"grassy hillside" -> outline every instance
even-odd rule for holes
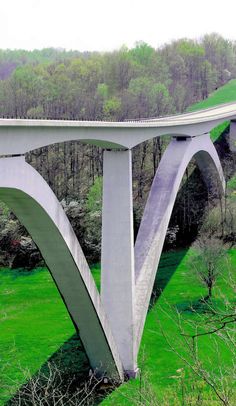
[[[194,111],[208,108],[213,107],[217,105],[226,103],[235,102],[236,100],[236,79],[233,79],[223,86],[219,88],[211,94],[208,98],[197,103],[188,108],[188,111]]]
[[[195,104],[188,108],[188,111],[196,111],[201,109],[205,109],[216,106],[220,104],[228,103],[232,102],[236,102],[236,79],[233,79],[226,84],[215,91],[206,99],[199,102]],[[227,121],[214,128],[211,132],[211,137],[213,141],[217,140],[223,132],[227,131],[229,127],[229,121]]]

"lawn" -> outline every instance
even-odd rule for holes
[[[37,269],[32,272],[25,272],[14,270],[4,269],[0,269],[0,325],[1,329],[0,340],[0,404],[4,404],[9,395],[14,393],[19,385],[24,382],[24,374],[28,368],[33,375],[51,355],[59,349],[66,340],[73,335],[75,331],[72,323],[69,318],[66,310],[49,273],[46,269]],[[8,389],[4,389],[5,385],[10,387],[10,394]]]
[[[186,359],[190,359],[185,342],[176,323],[178,319],[176,309],[181,313],[181,318],[185,331],[190,333],[193,329],[189,323],[199,320],[199,313],[195,313],[190,310],[192,305],[196,304],[206,294],[206,290],[200,284],[189,268],[188,259],[192,254],[192,248],[186,252],[182,251],[164,253],[158,271],[159,279],[164,281],[165,277],[169,278],[166,272],[174,271],[169,282],[164,288],[163,292],[147,316],[144,332],[139,355],[139,363],[141,367],[143,384],[143,395],[146,400],[143,404],[153,405],[151,399],[154,393],[162,404],[164,397],[168,395],[168,401],[176,405],[181,404],[182,388],[181,383],[184,375],[184,384],[185,388],[192,391],[192,376],[189,369],[174,351],[181,353]],[[225,346],[221,340],[211,336],[204,336],[199,339],[199,356],[207,369],[213,370],[218,380],[221,372],[225,371],[225,379],[228,369],[232,372],[233,364],[232,351]],[[128,400],[130,405],[137,405],[140,397],[140,380],[128,382],[120,387],[101,403],[105,405],[126,405]],[[230,302],[235,301],[235,292],[227,281],[228,275],[228,265],[218,280],[214,292],[213,302],[221,311],[224,306],[222,298],[222,291]],[[195,377],[195,384],[202,385],[203,398],[207,399],[214,395],[209,392],[209,387]],[[232,267],[235,278],[236,251],[232,250],[228,255],[232,262]],[[208,315],[202,314],[203,319],[208,319]],[[208,405],[215,404],[206,399]],[[218,364],[222,366],[222,371],[217,368]],[[172,351],[168,342],[174,347]]]
[[[0,316],[1,327],[0,346],[0,358],[1,362],[0,379],[1,384],[0,397],[1,406],[10,397],[25,380],[24,371],[28,369],[33,374],[55,353],[60,349],[62,345],[72,337],[75,332],[61,299],[48,271],[44,269],[38,269],[30,273],[24,273],[7,269],[1,269],[0,300],[1,309]],[[205,290],[193,277],[187,265],[187,259],[191,252],[182,250],[174,252],[163,253],[157,275],[156,296],[161,295],[150,310],[147,318],[139,358],[139,364],[146,383],[147,379],[151,389],[160,396],[170,389],[179,390],[178,373],[175,371],[186,367],[176,354],[171,352],[162,331],[177,345],[176,350],[183,350],[177,327],[173,322],[171,315],[175,306],[183,312],[183,319],[190,320],[196,317],[187,310],[190,304],[195,302],[205,294]],[[128,382],[120,387],[109,397],[103,401],[104,405],[118,405],[127,404],[127,399],[134,399],[138,392],[139,380]],[[222,275],[217,284],[215,291],[215,298],[219,297],[219,292],[223,289],[229,300],[233,294]],[[200,346],[204,359],[210,356],[212,362],[215,355],[211,352],[211,342],[208,337],[202,340]],[[231,364],[230,355],[225,349],[221,351],[225,363]],[[97,283],[99,283],[99,268],[97,265],[93,270]],[[231,250],[231,257],[236,265],[236,252]],[[10,384],[10,392],[3,387]],[[82,353],[81,363],[82,367],[84,362]],[[162,291],[160,295],[160,287]]]

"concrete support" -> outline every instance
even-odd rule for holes
[[[218,192],[224,191],[224,179],[218,155],[208,134],[191,138],[182,137],[171,141],[164,154],[153,182],[139,230],[134,251],[132,185],[132,158],[130,150],[104,151],[103,185],[101,298],[97,290],[81,248],[66,216],[55,195],[40,175],[21,157],[0,158],[0,199],[9,206],[29,232],[40,250],[51,272],[76,328],[78,329],[92,367],[99,371],[117,379],[123,379],[123,369],[129,377],[137,374],[137,356],[157,268],[170,218],[181,181],[189,162],[194,156],[210,189],[216,186]],[[231,133],[236,142],[236,123],[232,122]],[[216,183],[211,180],[217,179]]]
[[[115,342],[112,335],[107,318],[103,310],[101,300],[82,250],[65,213],[53,192],[43,178],[30,165],[25,162],[24,157],[0,158],[0,200],[5,202],[26,228],[39,248],[46,262],[74,324],[79,333],[92,367],[96,373],[119,379],[123,378],[123,369]]]
[[[232,152],[236,152],[236,121],[231,121],[230,125],[230,129],[229,138],[230,149]]]
[[[212,179],[218,179],[216,186],[219,193],[224,192],[225,183],[220,161],[214,146],[208,134],[191,139],[173,140],[168,146],[163,156],[155,176],[143,215],[135,245],[135,262],[136,292],[136,319],[135,324],[136,328],[135,341],[136,352],[138,352],[149,303],[155,277],[169,222],[181,181],[187,166],[194,156],[203,174],[204,179],[208,185],[212,186]]]
[[[103,305],[109,321],[119,352],[124,369],[129,376],[135,375],[137,366],[134,351],[134,297],[135,293],[134,278],[134,254],[133,221],[132,184],[132,165],[131,150],[125,151],[105,151],[104,156],[103,179],[103,202],[102,225],[102,256],[101,260],[102,264],[101,295]]]

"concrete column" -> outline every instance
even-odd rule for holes
[[[103,182],[103,201],[102,224],[102,255],[101,296],[104,308],[110,323],[111,329],[115,339],[124,369],[129,376],[135,376],[137,366],[134,354],[134,296],[135,292],[134,277],[134,252],[133,219],[132,184],[132,158],[130,149],[125,151],[104,151]]]
[[[210,187],[215,186],[211,179],[216,180],[217,192],[224,193],[225,185],[224,177],[220,161],[216,150],[210,138],[209,133],[192,138],[180,139],[173,139],[165,150],[153,181],[135,243],[135,262],[136,282],[135,287],[136,313],[136,320],[135,324],[137,328],[135,336],[136,350],[138,352],[155,278],[167,230],[178,191],[187,166],[194,156],[203,174],[203,178]]]
[[[91,365],[97,375],[105,376],[118,380],[123,380],[123,365],[118,354],[118,350],[102,305],[100,297],[79,243],[66,215],[59,202],[47,183],[35,169],[24,161],[24,157],[0,158],[0,200],[6,203],[26,228],[39,249],[50,271],[73,322],[79,334]]]
[[[230,149],[232,152],[236,152],[236,121],[231,121],[230,125],[230,129],[229,138]]]

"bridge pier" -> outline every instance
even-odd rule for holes
[[[134,351],[134,299],[135,293],[134,270],[134,248],[133,225],[132,173],[132,157],[130,149],[120,151],[104,151],[103,182],[103,201],[102,224],[102,249],[101,266],[102,270],[101,277],[101,297],[105,312],[110,323],[111,329],[116,342],[124,370],[128,376],[136,376],[137,363]]]
[[[210,190],[214,192],[214,186],[219,197],[224,193],[225,185],[224,177],[220,161],[215,148],[208,133],[203,135],[179,141],[173,139],[165,150],[153,181],[139,229],[135,244],[136,309],[137,320],[136,321],[136,332],[135,337],[137,354],[139,349],[146,317],[161,253],[172,212],[176,198],[183,176],[188,165],[193,157],[196,159],[197,164],[202,172],[203,178]]]
[[[38,247],[49,269],[69,313],[75,327],[79,334],[92,368],[98,376],[108,376],[118,380],[123,380],[123,367],[108,321],[104,312],[100,297],[82,250],[68,219],[55,195],[46,182],[34,168],[25,162],[24,157],[13,157],[9,158],[0,158],[0,198],[14,213],[27,230]]]
[[[230,127],[229,140],[230,149],[232,152],[236,152],[236,121],[234,120],[233,119],[230,123]]]

